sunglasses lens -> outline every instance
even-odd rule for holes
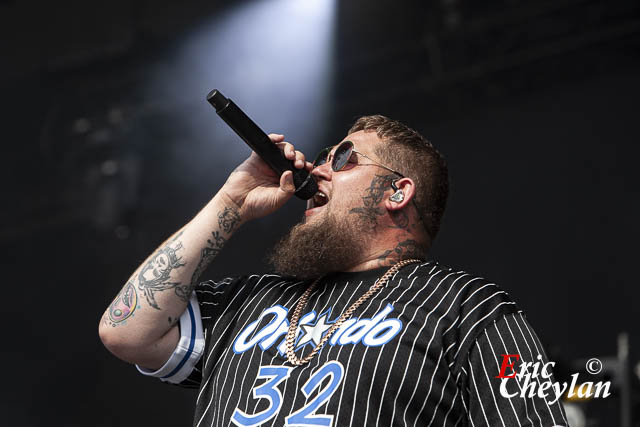
[[[313,163],[313,168],[318,167],[326,163],[327,157],[329,153],[330,148],[325,148],[317,155]]]
[[[350,141],[346,141],[339,145],[336,150],[334,154],[332,165],[332,169],[335,171],[340,171],[348,162],[350,158],[352,153],[353,145]]]

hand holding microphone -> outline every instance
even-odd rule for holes
[[[206,98],[215,107],[218,114],[253,150],[251,156],[237,168],[229,177],[223,188],[224,192],[241,208],[243,220],[248,220],[266,215],[278,209],[294,194],[304,200],[311,198],[318,190],[314,177],[310,173],[312,164],[305,161],[304,155],[294,149],[293,145],[284,142],[284,136],[272,134],[268,136],[241,110],[229,99],[216,90],[212,90]]]

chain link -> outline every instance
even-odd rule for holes
[[[309,362],[320,350],[333,334],[344,322],[350,318],[357,308],[386,285],[389,279],[403,267],[410,264],[424,261],[417,259],[409,259],[398,262],[394,265],[381,277],[372,285],[368,291],[364,294],[342,314],[338,320],[332,325],[322,338],[318,345],[306,356],[301,359],[296,356],[294,351],[296,338],[296,332],[301,315],[307,304],[310,295],[319,283],[322,277],[315,280],[305,291],[297,303],[292,316],[286,338],[286,353],[288,361],[295,366],[300,366]]]

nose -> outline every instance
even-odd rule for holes
[[[332,169],[329,163],[325,161],[325,163],[321,165],[314,168],[311,172],[311,174],[317,179],[315,180],[322,179],[326,181],[330,181],[331,179]]]

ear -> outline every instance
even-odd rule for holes
[[[384,203],[386,209],[391,212],[395,212],[401,210],[407,206],[415,196],[415,191],[416,189],[415,184],[411,178],[405,178],[407,177],[398,179],[394,182],[398,190],[391,189],[390,192],[386,192]],[[396,197],[390,197],[394,195],[396,193]]]

